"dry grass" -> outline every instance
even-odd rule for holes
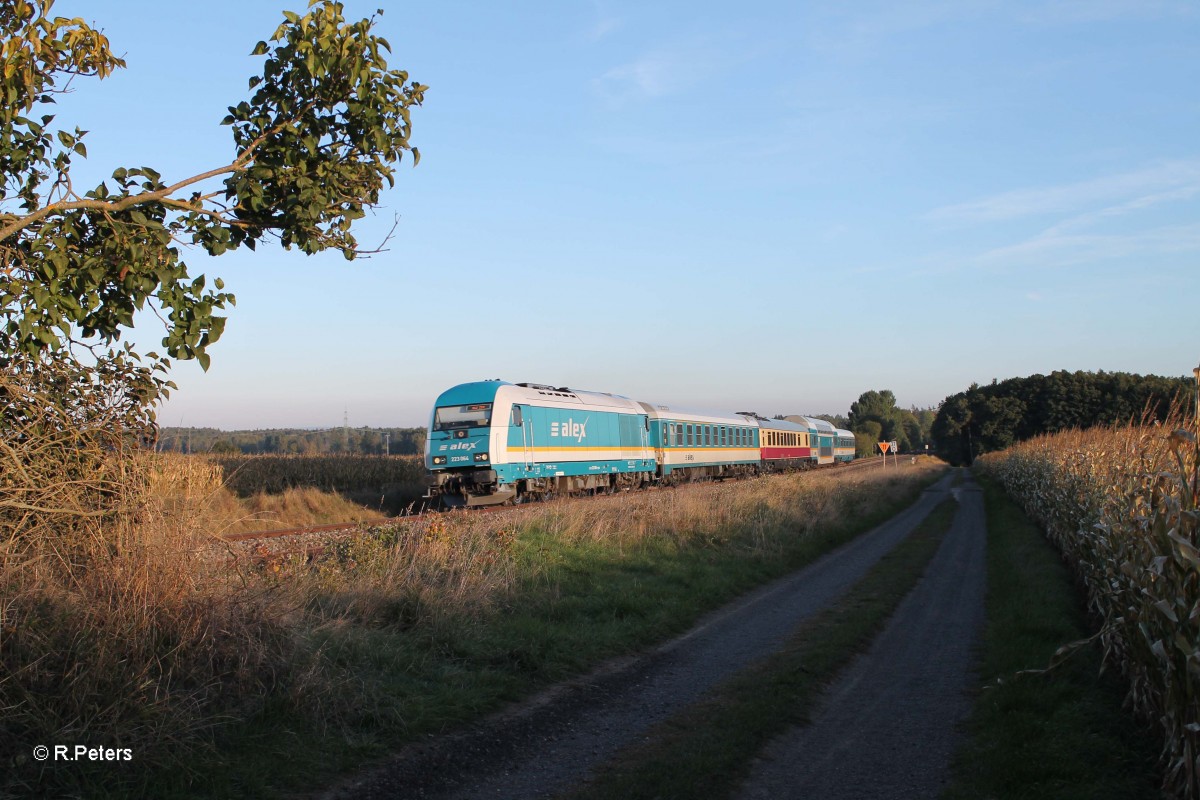
[[[1039,520],[1087,587],[1090,607],[1103,622],[1102,637],[1107,662],[1120,668],[1130,681],[1129,697],[1137,712],[1160,725],[1164,738],[1165,788],[1177,797],[1200,798],[1200,528],[1200,451],[1193,424],[1177,412],[1166,425],[1074,431],[1028,441],[1003,453],[986,456],[978,462],[981,468],[995,475],[1034,518]]]
[[[247,522],[247,509],[224,489],[222,474],[202,461],[100,449],[92,452],[104,481],[81,495],[78,509],[98,508],[101,514],[25,515],[24,528],[6,528],[0,550],[0,751],[11,757],[0,791],[138,792],[155,769],[185,770],[218,741],[218,729],[230,720],[251,718],[269,703],[282,703],[319,727],[339,718],[341,693],[362,692],[318,645],[322,630],[359,626],[400,631],[475,623],[509,604],[523,582],[538,581],[539,565],[518,559],[518,541],[529,532],[634,549],[659,541],[683,548],[732,545],[771,553],[781,547],[779,536],[804,536],[852,505],[860,514],[896,495],[936,464],[896,470],[830,471],[576,502],[567,500],[496,515],[458,513],[406,520],[332,539],[326,557],[314,565],[297,556],[256,559],[254,545],[232,547],[213,535]],[[54,771],[27,759],[34,743],[118,743],[137,752],[138,771],[127,774],[99,768]],[[285,500],[318,516],[330,513],[324,502],[300,492]],[[251,509],[250,526],[265,527]]]
[[[285,624],[287,603],[234,572],[217,568],[208,552],[208,532],[156,514],[145,473],[139,473],[124,454],[113,451],[101,456],[114,462],[107,474],[127,469],[133,477],[105,484],[103,515],[62,516],[55,525],[14,537],[9,529],[0,545],[0,739],[11,764],[0,790],[36,791],[52,766],[28,761],[34,744],[116,743],[133,750],[142,764],[170,762],[183,767],[212,740],[211,729],[229,715],[238,713],[250,698],[261,697],[290,671],[286,666],[291,653]],[[83,765],[70,775],[86,786],[99,768]]]
[[[361,491],[359,501],[339,493],[310,486],[282,489],[272,492],[263,490],[241,494],[230,489],[225,476],[226,465],[209,457],[162,453],[140,453],[140,465],[149,479],[149,499],[155,506],[152,514],[161,524],[191,526],[203,523],[213,535],[298,527],[338,522],[357,522],[378,519],[386,515],[381,506],[382,497],[374,491]]]
[[[552,503],[523,521],[523,525],[534,526],[572,540],[616,540],[633,545],[645,539],[666,537],[681,546],[726,543],[735,537],[747,546],[770,550],[780,548],[779,529],[786,528],[791,536],[803,537],[816,529],[835,524],[850,506],[863,517],[894,499],[916,477],[945,467],[934,459],[922,459],[918,465],[897,469],[826,470],[769,476],[750,482],[705,483],[654,492],[637,493],[593,503]]]

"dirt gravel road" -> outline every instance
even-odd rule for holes
[[[798,623],[822,609],[865,574],[878,559],[906,537],[950,491],[952,473],[924,492],[916,503],[892,519],[792,575],[775,582],[702,620],[693,630],[644,657],[608,665],[585,678],[555,688],[526,703],[453,736],[441,737],[407,748],[384,766],[346,782],[321,796],[328,798],[550,798],[585,780],[590,770],[642,735],[644,731],[702,696],[708,689],[780,647]],[[776,758],[777,763],[793,763],[791,756]]]
[[[958,728],[971,710],[971,691],[978,683],[972,651],[983,626],[986,573],[986,532],[981,492],[972,482],[953,490],[959,505],[953,524],[919,584],[901,603],[882,634],[831,687],[812,723],[789,732],[768,746],[738,797],[742,800],[789,800],[793,798],[820,798],[824,800],[890,800],[935,798],[941,793],[958,739]]]

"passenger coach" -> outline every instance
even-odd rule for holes
[[[760,436],[762,440],[761,456],[764,468],[770,470],[805,468],[815,463],[815,452],[813,445],[815,428],[810,427],[810,421],[801,416],[792,416],[781,420],[760,418]]]
[[[640,402],[650,421],[651,440],[658,464],[657,479],[668,484],[700,478],[718,478],[750,474],[758,470],[760,461],[758,420],[752,415],[699,412]]]

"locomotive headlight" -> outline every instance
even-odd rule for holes
[[[474,456],[474,460],[477,462],[486,462],[490,459],[487,453],[476,453]]]
[[[443,465],[447,463],[447,456],[434,456],[431,462],[435,465]]]

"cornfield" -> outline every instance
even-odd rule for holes
[[[997,478],[1032,517],[1040,521],[1086,587],[1090,609],[1099,617],[1106,663],[1120,668],[1129,681],[1129,698],[1136,713],[1160,727],[1163,737],[1164,790],[1176,797],[1200,798],[1200,552],[1198,538],[1200,479],[1200,444],[1178,414],[1166,425],[1072,431],[1030,440],[1003,452],[980,457],[975,467]]]
[[[203,456],[223,471],[225,485],[240,496],[248,496],[257,493],[278,493],[287,489],[310,487],[333,492],[352,492],[366,489],[377,490],[390,486],[404,485],[421,486],[425,479],[423,460],[418,456],[366,456],[344,455],[314,456],[292,455],[252,455],[248,456]]]

